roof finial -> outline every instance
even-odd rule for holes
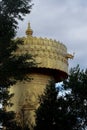
[[[28,36],[32,36],[33,32],[33,31],[30,26],[30,21],[28,24],[28,27],[26,31],[26,35]]]
[[[28,24],[28,29],[32,28],[30,26],[30,21]]]

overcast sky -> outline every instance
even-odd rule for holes
[[[69,60],[69,68],[74,67],[78,64],[79,64],[81,69],[83,69],[87,68],[87,0],[34,0],[31,2],[35,4],[34,5],[32,9],[30,14],[26,16],[24,21],[23,22],[19,22],[19,27],[17,36],[25,36],[25,31],[27,27],[28,22],[30,21],[31,25],[31,29],[32,28],[34,32],[33,35],[39,37],[41,37],[46,38],[44,37],[55,39],[61,42],[67,46],[67,49],[68,53],[74,54],[72,53],[75,52],[75,56],[73,60]]]

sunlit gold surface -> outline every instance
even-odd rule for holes
[[[37,64],[37,67],[31,68],[29,71],[32,73],[28,75],[30,76],[28,77],[34,78],[29,82],[18,82],[15,86],[11,87],[10,92],[15,94],[13,98],[12,97],[12,101],[14,104],[12,108],[9,108],[9,110],[14,110],[17,114],[17,119],[20,123],[21,122],[23,114],[24,114],[24,117],[26,123],[30,124],[31,129],[32,129],[32,125],[35,125],[35,111],[39,105],[38,100],[38,96],[42,94],[43,93],[46,86],[49,82],[49,80],[55,79],[55,82],[58,82],[66,78],[67,78],[68,72],[68,59],[70,55],[67,54],[67,50],[66,46],[58,41],[50,39],[44,38],[40,38],[34,37],[32,36],[33,32],[29,23],[28,28],[26,32],[27,36],[28,37],[20,38],[24,41],[24,45],[19,45],[19,48],[16,53],[13,54],[17,55],[21,55],[26,53],[26,52],[32,55],[34,58]],[[24,113],[23,112],[24,110]]]

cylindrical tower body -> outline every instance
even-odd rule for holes
[[[17,120],[21,122],[25,120],[30,126],[32,128],[33,125],[35,125],[35,111],[37,108],[39,104],[38,103],[38,96],[41,95],[46,87],[50,80],[54,79],[56,83],[62,80],[63,79],[67,78],[68,72],[68,57],[67,50],[66,46],[59,42],[58,41],[45,38],[46,39],[41,38],[37,38],[32,36],[32,30],[29,24],[29,26],[26,32],[27,36],[28,37],[21,38],[24,40],[24,44],[23,45],[19,45],[19,48],[15,54],[17,55],[21,55],[26,53],[26,52],[32,55],[34,58],[37,64],[37,66],[30,69],[29,68],[30,75],[29,73],[29,77],[33,79],[29,82],[19,82],[11,88],[10,92],[15,94],[13,98],[12,97],[12,101],[14,104],[10,110],[12,109],[13,110],[17,113]]]
[[[13,108],[12,106],[9,110],[15,111],[16,113],[16,120],[18,120],[18,122],[22,124],[23,118],[24,115],[24,120],[26,123],[27,124],[31,125],[29,126],[31,129],[33,124],[34,126],[35,122],[35,111],[38,107],[39,103],[38,105],[38,98],[39,98],[38,96],[42,94],[46,86],[49,82],[50,80],[54,80],[52,79],[54,78],[49,75],[47,75],[39,73],[37,74],[38,73],[33,73],[29,75],[30,76],[28,77],[33,79],[29,82],[25,81],[26,82],[19,82],[15,85],[11,87],[11,93],[14,93],[15,94],[14,97],[13,97],[11,102],[13,102],[14,103]]]

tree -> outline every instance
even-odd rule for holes
[[[62,130],[66,129],[71,130],[73,130],[73,127],[76,123],[76,119],[75,114],[70,111],[69,110],[68,105],[69,107],[69,101],[65,99],[67,98],[62,97],[58,97],[59,90],[56,87],[55,89],[55,85],[54,82],[51,82],[49,86],[48,84],[44,93],[40,98],[40,105],[38,109],[36,111],[36,123],[35,130],[45,130],[43,129],[52,130],[58,130],[56,129]]]
[[[54,130],[58,129],[62,130],[66,129],[71,130],[86,130],[87,128],[87,70],[81,70],[78,64],[76,67],[70,69],[70,73],[69,74],[68,79],[64,80],[62,85],[60,89],[55,88],[55,84],[51,83],[53,84],[48,85],[45,91],[44,95],[41,96],[40,101],[40,105],[37,111],[36,112],[36,125],[35,130],[46,129],[51,130],[49,129]],[[59,96],[59,92],[62,90],[63,91],[63,95]]]
[[[8,40],[12,40],[10,39],[15,37],[13,36],[15,36],[18,23],[18,19],[21,20],[23,20],[23,16],[24,16],[29,13],[30,13],[30,12],[32,5],[30,4],[31,0],[15,0],[17,1],[9,0],[0,0],[0,27],[1,25],[0,32],[0,43],[1,41],[5,41],[7,42]]]
[[[65,90],[70,89],[71,89],[71,93],[68,96],[68,97],[70,101],[69,106],[70,111],[72,110],[75,115],[76,115],[77,123],[75,127],[76,130],[85,129],[86,129],[87,123],[87,70],[81,70],[79,66],[80,65],[75,66],[77,67],[71,68],[68,80],[65,80],[63,84],[63,86]]]
[[[17,1],[11,0],[0,0],[0,102],[1,102],[3,107],[0,110],[0,123],[2,123],[3,127],[4,127],[8,130],[14,129],[15,123],[13,120],[15,117],[15,113],[13,112],[8,112],[7,113],[6,108],[9,104],[10,106],[13,105],[13,104],[9,102],[9,99],[15,94],[9,94],[9,90],[8,89],[11,85],[15,84],[17,80],[23,80],[27,79],[26,73],[28,68],[32,66],[30,65],[36,65],[33,63],[33,59],[32,56],[28,54],[22,55],[18,57],[19,56],[15,56],[11,54],[13,53],[11,52],[16,51],[18,43],[19,44],[23,44],[23,41],[21,40],[16,41],[12,39],[15,37],[17,28],[18,26],[18,20],[23,20],[23,16],[24,16],[29,13],[30,13],[31,7],[32,7],[31,0],[15,0]],[[28,59],[32,59],[30,62],[26,62],[27,60]],[[12,128],[12,124],[14,124],[13,126]]]
[[[48,130],[51,129],[52,130],[52,127],[54,123],[54,119],[53,118],[55,114],[57,102],[57,90],[55,88],[54,82],[53,82],[49,85],[47,85],[47,87],[44,93],[40,98],[40,105],[37,111],[36,112],[36,125],[35,130],[48,129]]]

